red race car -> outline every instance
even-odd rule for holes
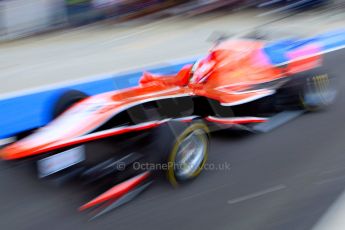
[[[156,172],[161,171],[165,172],[170,183],[176,185],[185,183],[199,176],[206,161],[209,147],[209,132],[218,128],[239,128],[253,130],[258,123],[269,122],[271,117],[283,111],[292,110],[317,110],[329,105],[334,100],[335,94],[331,78],[322,66],[323,60],[323,48],[312,40],[298,41],[283,41],[271,43],[255,40],[229,40],[220,43],[211,49],[206,57],[182,68],[176,75],[166,76],[144,73],[138,86],[89,97],[81,92],[72,90],[65,93],[56,103],[53,114],[56,118],[46,126],[37,130],[32,134],[2,149],[0,155],[2,159],[9,161],[27,160],[35,163],[39,177],[54,180],[61,178],[76,178],[92,184],[106,182],[110,190],[79,208],[83,210],[104,204],[102,213],[129,201],[148,186]]]

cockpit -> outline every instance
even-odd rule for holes
[[[215,65],[215,59],[214,61],[211,54],[204,58],[200,59],[195,62],[192,67],[191,72],[190,78],[189,82],[193,84],[203,83],[207,81],[208,77],[211,75],[213,68]]]

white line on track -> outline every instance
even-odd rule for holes
[[[271,193],[282,190],[288,188],[285,185],[281,184],[261,191],[244,196],[233,199],[227,201],[228,204],[235,204],[252,199],[265,195]]]
[[[186,196],[179,200],[182,201],[193,198],[201,196],[209,193],[214,192],[218,190],[222,189],[228,186],[227,184],[224,184],[216,187],[214,187],[210,189],[206,189],[198,193],[194,193],[193,195]]]
[[[321,185],[329,183],[336,182],[337,182],[338,184],[339,180],[344,180],[345,178],[345,176],[343,175],[335,177],[334,177],[318,181],[319,182],[315,182],[316,185]]]
[[[345,166],[344,168],[345,162],[341,161],[343,164],[341,166],[332,168],[319,172],[321,176],[322,175],[336,174],[335,173],[337,174],[340,173],[345,170]]]

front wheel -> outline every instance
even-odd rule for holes
[[[189,124],[173,121],[165,124],[158,128],[155,133],[155,140],[154,148],[162,158],[161,162],[167,165],[166,173],[168,181],[174,186],[177,186],[188,182],[196,178],[202,171],[207,159],[209,148],[209,131],[207,126],[201,122],[197,122]]]
[[[182,183],[187,182],[197,177],[201,172],[206,162],[208,155],[209,146],[208,129],[204,124],[200,123],[196,123],[191,125],[180,134],[176,140],[171,151],[169,155],[168,164],[169,168],[167,172],[169,182],[173,185],[177,185]]]

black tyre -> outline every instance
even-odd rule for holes
[[[154,132],[155,141],[152,149],[159,155],[159,161],[167,166],[165,170],[168,180],[173,186],[177,186],[195,179],[201,172],[206,162],[209,149],[209,131],[205,123],[199,122],[188,124],[180,122],[171,121],[157,128]]]
[[[332,104],[335,98],[336,94],[336,90],[334,84],[334,80],[323,68],[319,68],[314,70],[310,71],[303,76],[301,75],[297,75],[277,92],[276,103],[278,110],[297,110],[302,109],[308,111],[315,111],[323,109],[327,107]]]
[[[51,116],[53,120],[65,111],[74,104],[88,97],[88,95],[80,91],[76,90],[68,90],[58,97],[58,98],[54,104],[53,109],[52,107],[52,112]]]

